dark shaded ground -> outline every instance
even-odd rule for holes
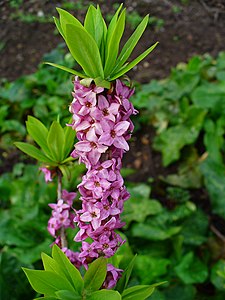
[[[139,65],[137,70],[133,71],[131,75],[132,79],[142,82],[147,82],[153,78],[162,78],[168,75],[171,67],[176,65],[178,62],[185,61],[195,54],[202,54],[207,52],[213,55],[224,49],[225,23],[225,0],[182,0],[175,0],[171,1],[167,0],[150,0],[132,1],[128,0],[124,2],[129,15],[135,8],[142,17],[148,13],[153,16],[163,20],[164,25],[160,28],[150,25],[134,54],[134,56],[156,41],[161,42],[156,50],[143,62]],[[57,6],[61,6],[64,1],[50,1],[46,0],[38,1],[37,0],[23,1],[23,5],[18,9],[10,7],[10,1],[0,1],[0,25],[1,29],[0,33],[1,47],[0,73],[2,77],[13,80],[22,75],[34,72],[44,53],[49,51],[62,41],[61,37],[55,33],[55,27],[53,23],[26,23],[12,17],[12,13],[29,14],[36,16],[41,15],[48,16],[57,15],[55,8]],[[112,5],[116,1],[92,1],[100,4],[104,15],[113,11]],[[81,20],[83,17],[83,12],[79,10],[74,12]],[[127,27],[125,37],[132,31]],[[88,1],[81,1],[85,5]],[[75,3],[80,1],[67,1]]]

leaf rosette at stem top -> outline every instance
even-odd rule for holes
[[[90,5],[84,21],[84,25],[82,25],[80,21],[68,12],[60,8],[57,8],[60,18],[58,19],[54,17],[55,24],[58,30],[64,39],[75,61],[81,66],[82,70],[80,72],[63,66],[48,62],[46,63],[78,76],[84,78],[83,83],[89,85],[93,79],[97,86],[101,86],[110,89],[110,82],[122,76],[134,67],[150,53],[156,46],[158,42],[154,44],[132,61],[128,62],[129,59],[134,49],[145,30],[150,16],[146,15],[133,33],[126,42],[120,53],[119,54],[120,42],[125,28],[126,8],[122,9],[124,4],[121,4],[112,18],[108,26],[108,28],[102,16],[99,5],[96,9],[93,5]]]

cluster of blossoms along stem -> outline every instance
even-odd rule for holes
[[[58,203],[52,203],[48,205],[52,208],[52,215],[48,222],[48,230],[51,235],[55,238],[54,244],[57,244],[62,250],[74,265],[79,268],[81,266],[80,261],[78,257],[78,253],[68,249],[67,244],[65,233],[65,229],[71,227],[69,228],[74,228],[74,223],[73,221],[75,216],[73,206],[72,208],[74,198],[76,197],[76,193],[63,190],[57,202]],[[41,170],[44,172],[46,170]],[[50,181],[52,180],[47,180]]]
[[[81,251],[79,255],[79,259],[86,268],[90,262],[101,256],[108,258],[114,255],[119,246],[124,243],[120,236],[115,230],[124,226],[120,219],[120,215],[123,210],[124,202],[129,198],[129,194],[124,186],[124,182],[120,173],[122,156],[124,152],[130,150],[127,141],[130,137],[134,127],[129,117],[137,112],[129,100],[134,91],[118,80],[112,89],[108,91],[101,87],[97,87],[93,85],[86,87],[82,85],[76,76],[74,84],[73,100],[70,106],[70,111],[73,115],[72,129],[76,130],[78,141],[71,156],[77,158],[86,165],[87,173],[83,176],[82,181],[78,186],[82,202],[82,209],[77,211],[74,220],[77,224],[80,230],[75,237],[75,241],[82,242]],[[122,271],[109,264],[107,280],[104,284],[104,288],[112,288],[116,283]],[[85,242],[86,238],[92,238],[92,243]]]

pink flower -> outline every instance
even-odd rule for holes
[[[123,149],[127,151],[129,150],[129,148],[128,144],[123,136],[124,133],[126,132],[130,125],[130,123],[126,121],[123,121],[111,126],[110,131],[108,131],[102,134],[102,135],[99,139],[99,143],[109,146],[113,145],[118,148]]]
[[[51,172],[48,168],[44,167],[38,169],[40,170],[44,173],[45,179],[46,184],[47,182],[52,181]]]
[[[115,268],[112,264],[108,264],[107,267],[107,274],[105,282],[104,281],[103,287],[107,289],[112,289],[116,284],[118,280],[121,276],[121,273],[124,271],[121,269]]]

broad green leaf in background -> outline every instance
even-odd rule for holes
[[[153,282],[159,278],[161,276],[167,274],[168,268],[168,267],[171,263],[172,262],[168,259],[159,257],[153,257],[149,255],[141,255],[139,254],[136,259],[135,264],[134,270],[134,274],[141,280],[142,284],[149,284]]]
[[[224,82],[222,83],[206,83],[200,86],[195,89],[192,95],[192,100],[194,104],[198,107],[205,109],[211,109],[217,113],[222,111],[224,114],[225,110],[225,86]]]
[[[156,241],[165,240],[170,238],[180,232],[181,228],[180,226],[174,226],[167,228],[161,228],[155,225],[146,224],[140,223],[138,223],[133,225],[131,230],[134,237],[137,237],[151,240]]]
[[[220,164],[224,163],[223,162],[222,148],[225,143],[224,139],[225,127],[225,120],[224,116],[222,116],[214,122],[210,119],[207,119],[204,126],[205,132],[206,130],[204,137],[204,142],[205,146],[210,158],[214,160],[216,162]]]
[[[182,300],[195,300],[196,293],[196,289],[194,286],[190,285],[178,285],[178,284],[170,287],[170,288],[165,291],[165,299],[168,300],[173,300],[177,299]],[[157,298],[156,300],[158,300]]]
[[[184,256],[179,264],[175,268],[175,270],[179,278],[186,284],[203,283],[206,279],[208,277],[208,273],[207,266],[196,257],[195,257],[193,252],[190,252]]]
[[[201,163],[200,168],[201,171],[204,177],[204,182],[210,197],[212,204],[213,204],[212,209],[214,213],[216,213],[224,218],[225,218],[225,207],[224,203],[225,195],[225,184],[224,186],[225,178],[225,165],[217,162],[213,160],[208,157],[208,158]]]
[[[154,215],[160,213],[162,209],[160,202],[150,199],[150,189],[147,185],[141,184],[140,184],[128,189],[131,195],[129,202],[125,202],[124,213],[123,211],[122,217],[123,215],[123,219],[126,223],[126,226],[129,226],[130,222],[135,221],[140,222],[144,222],[145,218],[149,215]]]
[[[54,245],[52,249],[52,256],[55,261],[57,261],[58,264],[61,268],[61,272],[65,275],[67,279],[73,286],[78,293],[81,293],[83,288],[83,281],[80,273],[75,267],[69,260],[66,256],[58,247],[59,246]]]
[[[220,259],[220,260],[216,262],[214,266],[212,267],[210,279],[213,284],[217,289],[222,291],[225,292],[225,261],[224,259]]]
[[[202,127],[203,123],[206,113],[207,112],[199,108],[193,107],[195,106],[190,106],[183,124],[170,127],[164,131],[158,136],[154,139],[154,148],[161,151],[163,155],[163,165],[168,166],[172,162],[176,161],[180,156],[180,150],[186,145],[194,143],[197,138]]]
[[[105,258],[101,257],[100,257],[90,264],[88,269],[84,276],[84,287],[88,292],[92,292],[98,290],[102,285],[105,279],[107,270],[107,261]]]

